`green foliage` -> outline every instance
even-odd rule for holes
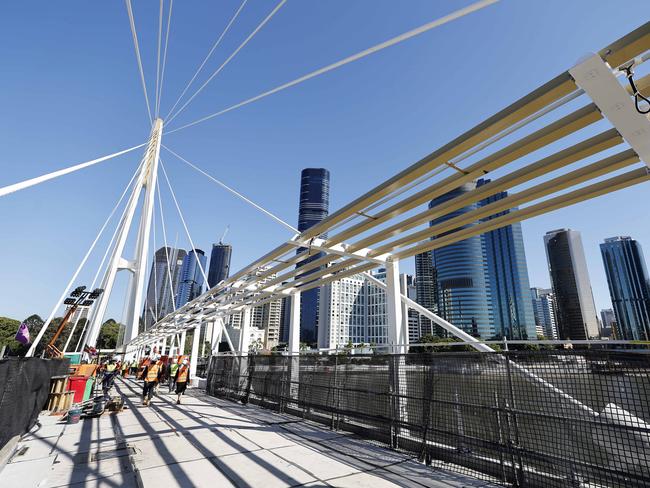
[[[97,346],[100,349],[115,349],[117,345],[118,337],[120,333],[121,324],[117,322],[113,319],[109,319],[102,324],[98,337]]]
[[[420,352],[453,351],[475,351],[470,345],[456,345],[452,346],[444,344],[451,343],[460,342],[459,338],[451,337],[441,338],[431,334],[424,334],[418,341],[419,344],[431,344],[433,345],[421,346],[414,345],[409,348],[409,352],[417,353]]]
[[[5,317],[0,317],[0,350],[3,346],[7,346],[7,354],[16,355],[24,355],[28,348],[28,346],[24,346],[14,339],[16,333],[20,325],[20,321]],[[31,329],[29,333],[32,333]]]

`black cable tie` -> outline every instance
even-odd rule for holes
[[[644,115],[650,113],[650,100],[642,95],[638,90],[634,82],[633,76],[634,74],[633,69],[633,64],[629,65],[630,66],[620,68],[620,70],[625,72],[625,75],[628,80],[629,84],[631,88],[634,99],[637,112]],[[648,104],[648,108],[644,110],[640,106],[640,101],[644,101]]]

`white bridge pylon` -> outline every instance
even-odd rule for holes
[[[90,319],[90,325],[86,331],[83,341],[84,344],[95,345],[98,337],[118,271],[125,270],[131,273],[125,305],[125,331],[120,346],[129,342],[138,335],[140,312],[142,308],[145,282],[149,252],[149,244],[160,155],[163,121],[159,118],[154,120],[153,125],[141,167],[131,194],[124,214],[118,225],[115,244],[111,254],[110,261],[100,285],[104,292],[94,307]],[[123,255],[134,217],[141,203],[140,218],[133,259],[126,259]]]

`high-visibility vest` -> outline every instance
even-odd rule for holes
[[[179,370],[178,373],[178,377],[177,382],[182,383],[187,382],[187,378],[189,370],[189,367],[185,365],[181,365]]]
[[[116,365],[114,364],[110,364],[106,365],[106,371],[108,372],[112,372],[116,369]]]
[[[149,382],[153,382],[157,381],[158,378],[159,364],[157,363],[149,366],[147,373],[146,381]]]
[[[172,363],[170,367],[170,373],[172,377],[174,377],[176,373],[177,369],[178,371],[179,365],[176,363]]]

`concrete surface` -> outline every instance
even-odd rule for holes
[[[0,473],[0,487],[104,487],[108,488],[153,487],[201,487],[228,486],[269,488],[292,486],[319,487],[427,487],[438,488],[495,486],[487,482],[420,464],[410,456],[383,448],[349,434],[334,431],[298,418],[207,396],[202,390],[189,389],[181,406],[175,404],[175,397],[165,393],[165,387],[148,408],[140,405],[141,383],[130,380],[119,380],[115,389],[125,397],[127,409],[117,414],[105,414],[98,418],[83,420],[73,425],[60,423],[60,417],[42,415],[36,427],[20,441],[17,453]]]

